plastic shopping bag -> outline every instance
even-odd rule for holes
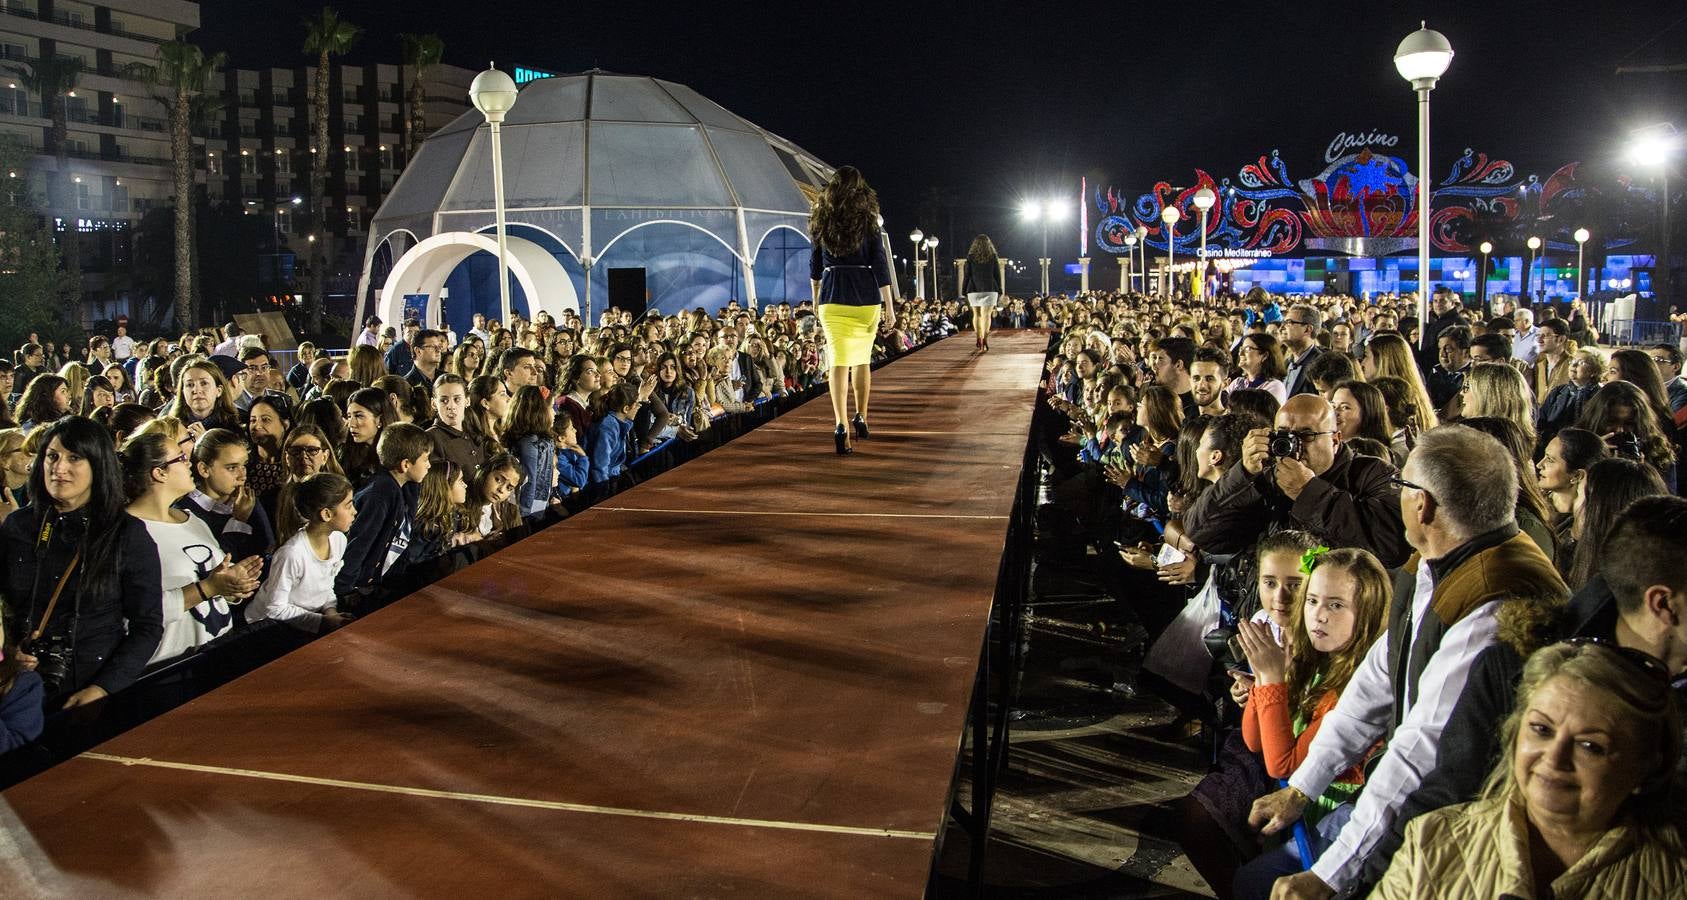
[[[1210,573],[1202,588],[1191,598],[1178,616],[1165,630],[1148,651],[1143,664],[1144,669],[1162,677],[1174,685],[1192,693],[1200,693],[1205,689],[1213,662],[1202,637],[1219,623],[1220,602],[1215,575]]]

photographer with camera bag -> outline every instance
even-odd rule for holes
[[[45,709],[70,708],[95,702],[134,683],[163,636],[159,552],[143,524],[125,511],[125,498],[117,454],[109,432],[91,419],[72,415],[52,424],[39,449],[30,478],[31,505],[0,523],[7,569],[4,582],[9,627],[19,635],[21,667],[37,672],[45,683]]]
[[[1331,404],[1317,395],[1294,395],[1277,412],[1275,429],[1253,429],[1243,441],[1241,465],[1233,467],[1211,488],[1204,492],[1184,517],[1185,533],[1204,552],[1219,554],[1234,553],[1250,549],[1261,536],[1286,528],[1302,529],[1323,538],[1331,547],[1354,547],[1369,550],[1387,567],[1398,567],[1409,555],[1398,504],[1399,489],[1390,481],[1397,471],[1386,461],[1355,455],[1342,445]]]

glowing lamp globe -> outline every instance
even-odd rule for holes
[[[1193,205],[1199,210],[1203,212],[1209,210],[1215,205],[1217,197],[1215,193],[1209,188],[1204,187],[1195,192],[1192,198]]]
[[[489,123],[501,123],[505,115],[513,105],[518,95],[518,91],[514,81],[509,75],[493,67],[478,74],[472,81],[469,92],[472,103],[483,115]]]
[[[1449,41],[1439,32],[1423,27],[1407,36],[1398,46],[1394,59],[1398,73],[1418,90],[1428,90],[1434,88],[1436,81],[1447,71],[1454,53]]]

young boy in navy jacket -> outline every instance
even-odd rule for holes
[[[347,536],[348,540],[343,565],[335,581],[335,593],[341,600],[340,609],[355,608],[372,595],[381,578],[402,574],[403,558],[411,537],[420,485],[431,467],[430,458],[434,444],[426,432],[411,423],[398,423],[383,429],[377,445],[377,459],[382,469],[353,497],[357,516]]]

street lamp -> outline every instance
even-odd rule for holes
[[[1585,243],[1591,236],[1589,230],[1585,228],[1579,228],[1572,234],[1578,245],[1578,252],[1576,273],[1577,278],[1574,298],[1580,298],[1582,294],[1585,275],[1583,270]]]
[[[1657,170],[1660,178],[1661,214],[1662,221],[1657,260],[1654,264],[1654,295],[1664,297],[1666,304],[1673,296],[1670,281],[1670,233],[1668,177],[1669,163],[1680,143],[1674,124],[1665,122],[1633,131],[1634,142],[1630,148],[1630,159],[1637,164]]]
[[[1206,280],[1205,276],[1206,254],[1206,238],[1208,215],[1209,211],[1214,205],[1217,198],[1215,193],[1210,188],[1202,187],[1193,194],[1192,201],[1200,214],[1200,250],[1197,271],[1200,285],[1198,297],[1205,299]]]
[[[511,321],[511,305],[509,296],[503,171],[501,157],[501,125],[507,113],[517,99],[517,86],[510,76],[496,69],[493,63],[488,69],[477,75],[472,81],[469,92],[472,103],[482,114],[490,127],[492,148],[496,233],[498,248],[500,309],[503,323]],[[538,298],[529,298],[530,303],[538,302]]]
[[[1124,240],[1127,250],[1127,270],[1134,269],[1135,263],[1135,249],[1138,242],[1137,236],[1133,232],[1126,235]],[[1122,288],[1123,292],[1129,293],[1131,282],[1135,276],[1135,272],[1129,272],[1126,283]]]
[[[1048,251],[1048,225],[1052,222],[1061,222],[1068,211],[1067,205],[1058,201],[1046,201],[1028,200],[1021,205],[1021,215],[1023,219],[1040,223],[1042,244],[1041,267],[1041,293],[1046,296],[1050,292],[1049,269],[1052,261]]]
[[[1529,306],[1534,306],[1534,297],[1532,292],[1533,278],[1533,269],[1536,252],[1541,248],[1541,239],[1537,236],[1530,236],[1526,242],[1529,253],[1528,264],[1525,271],[1522,285],[1525,301]],[[1543,281],[1544,279],[1544,266],[1543,268]]]
[[[1420,23],[1420,30],[1408,35],[1398,46],[1393,60],[1401,77],[1411,83],[1418,96],[1419,132],[1417,217],[1419,262],[1418,317],[1420,324],[1420,349],[1427,351],[1429,331],[1428,327],[1430,190],[1430,93],[1449,66],[1454,54],[1449,42],[1441,33],[1426,28],[1426,23]]]
[[[923,298],[923,278],[919,270],[919,261],[921,244],[925,236],[922,230],[917,228],[910,233],[909,238],[914,246],[910,261],[911,276],[914,288],[914,298],[919,299]]]
[[[930,262],[932,269],[933,290],[931,299],[935,301],[940,300],[938,259],[937,254],[937,248],[939,244],[939,239],[935,234],[927,238],[926,244],[930,252]]]
[[[1148,293],[1147,275],[1149,270],[1146,257],[1148,229],[1145,225],[1139,224],[1134,232],[1138,243],[1138,252],[1140,256],[1140,279],[1144,296]]]
[[[1175,226],[1181,218],[1181,214],[1175,206],[1168,206],[1163,209],[1161,217],[1166,226],[1167,248],[1165,286],[1164,296],[1169,298],[1173,295],[1171,287],[1173,276],[1172,268],[1174,256],[1175,238]]]
[[[1488,318],[1491,314],[1491,307],[1487,298],[1490,255],[1493,250],[1493,244],[1488,241],[1483,241],[1478,248],[1482,255],[1482,262],[1478,287],[1484,318]]]

